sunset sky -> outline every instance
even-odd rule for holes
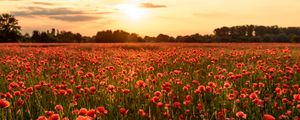
[[[0,13],[10,13],[16,16],[22,28],[23,33],[28,32],[29,34],[33,30],[45,30],[53,28],[57,28],[63,30],[67,30],[81,33],[84,35],[95,35],[97,31],[110,29],[114,30],[121,29],[130,32],[134,32],[143,35],[148,35],[155,36],[162,33],[174,36],[179,35],[194,34],[192,33],[208,34],[212,33],[214,28],[225,26],[242,25],[246,24],[267,25],[292,26],[300,26],[300,8],[300,0],[0,0]]]

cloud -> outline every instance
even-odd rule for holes
[[[96,20],[100,18],[94,16],[80,15],[66,15],[68,16],[63,15],[61,16],[50,16],[49,18],[63,21],[72,22],[76,22],[89,21]]]
[[[24,9],[20,11],[15,11],[11,12],[12,14],[16,16],[27,17],[34,17],[38,16],[47,17],[51,19],[53,19],[70,22],[89,21],[96,20],[102,18],[103,15],[113,13],[111,12],[103,12],[89,11],[89,13],[85,11],[75,10],[74,10],[67,8],[52,8],[34,7],[26,7],[21,9]]]
[[[39,7],[26,7],[25,10],[21,11],[16,11],[10,12],[13,14],[17,16],[24,16],[41,15],[57,15],[74,14],[84,14],[84,12],[82,11],[71,10],[67,8],[51,8],[51,9]]]
[[[51,5],[49,6],[53,5],[57,5],[55,3],[45,2],[32,2],[33,4],[40,5]]]
[[[96,12],[91,14],[101,14],[99,15],[104,14],[110,14],[115,12]]]
[[[165,5],[158,5],[151,3],[141,3],[140,7],[147,8],[164,8],[168,6]]]

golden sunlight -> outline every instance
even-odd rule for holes
[[[129,19],[134,20],[138,20],[142,18],[146,13],[147,12],[143,9],[139,7],[135,4],[120,4],[122,5],[118,5],[117,8],[121,12],[126,15]]]

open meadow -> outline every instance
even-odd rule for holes
[[[27,120],[31,119],[46,120],[94,120],[142,120],[146,119],[155,120],[171,119],[202,120],[238,120],[242,119],[257,120],[261,119],[270,120],[300,120],[300,44],[268,43],[208,43],[204,44],[192,43],[181,44],[177,43],[157,43],[139,44],[135,43],[105,44],[29,44],[0,44],[0,120]]]

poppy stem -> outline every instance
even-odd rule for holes
[[[5,120],[4,109],[2,109],[1,112],[2,120]]]

